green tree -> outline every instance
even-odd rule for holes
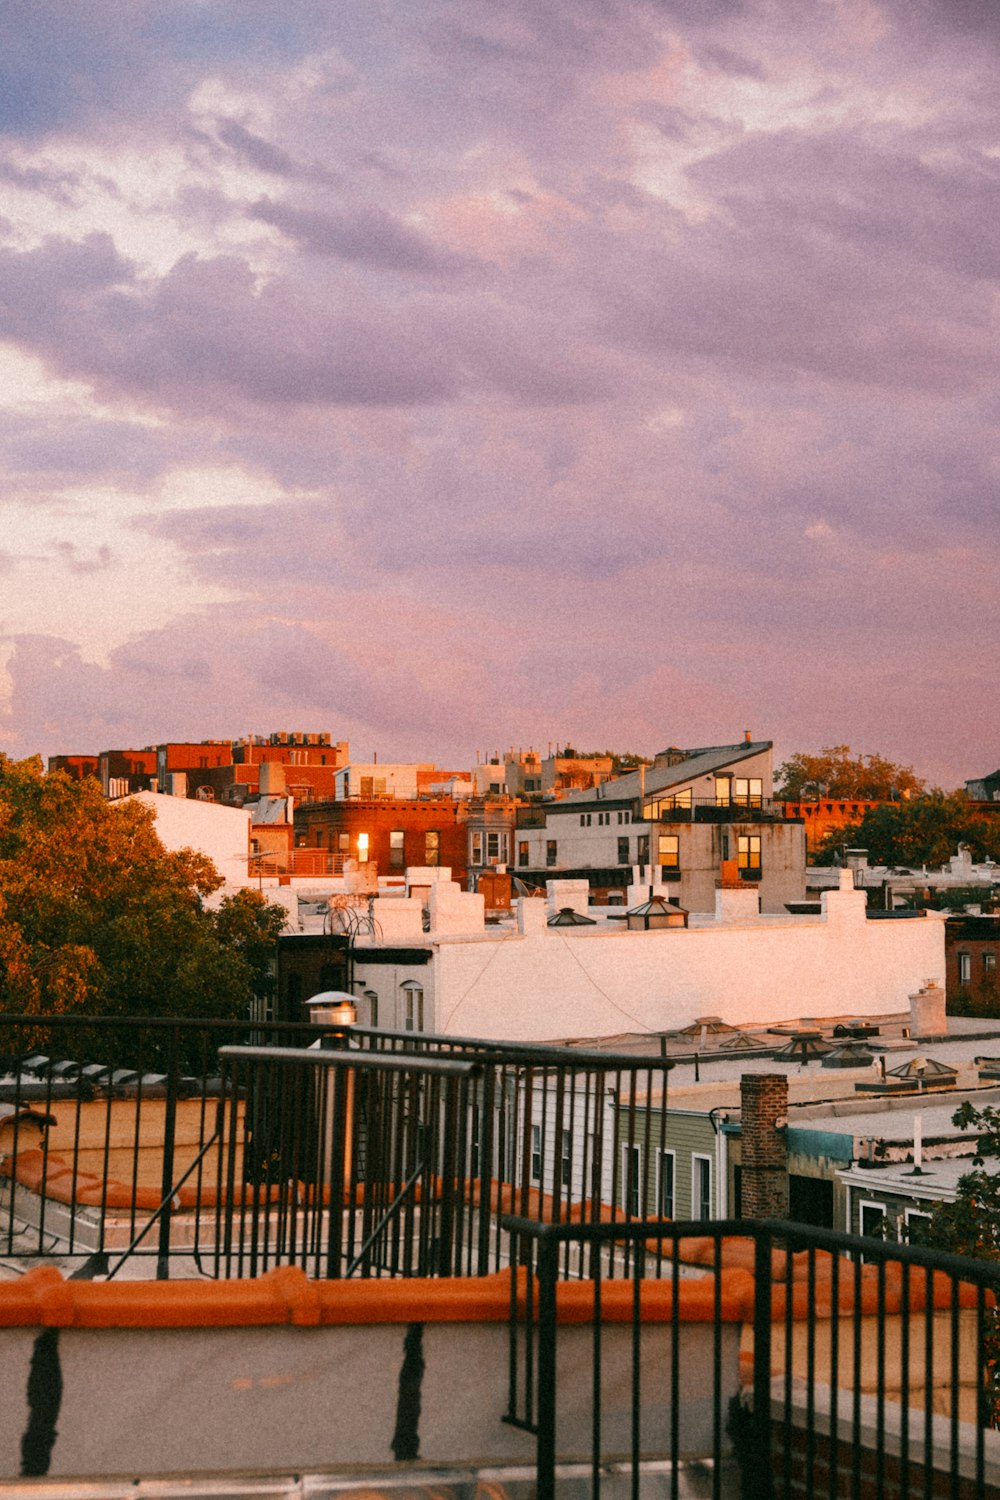
[[[923,793],[925,785],[910,766],[894,763],[877,754],[854,754],[848,744],[824,748],[818,755],[800,752],[793,755],[776,769],[777,796],[790,800],[805,800],[825,797],[839,799],[885,800]]]
[[[816,863],[832,863],[842,846],[866,848],[872,864],[903,866],[942,865],[956,851],[960,843],[968,845],[973,860],[1000,859],[1000,818],[975,810],[963,791],[950,794],[935,790],[927,794],[869,809],[860,820],[831,832],[817,853]]]
[[[966,1100],[953,1115],[953,1123],[963,1129],[977,1131],[977,1140],[972,1169],[958,1180],[955,1201],[937,1203],[928,1219],[913,1236],[921,1245],[987,1261],[1000,1261],[1000,1171],[986,1169],[987,1158],[996,1163],[1000,1155],[1000,1110],[993,1106],[976,1107]],[[986,1307],[983,1344],[985,1390],[991,1426],[1000,1426],[1000,1308]]]
[[[45,777],[39,758],[16,763],[0,755],[0,1010],[24,1013],[237,1018],[247,1014],[254,994],[266,990],[270,960],[285,914],[254,892],[241,892],[211,911],[204,902],[223,882],[211,862],[196,851],[167,852],[157,838],[152,811],[134,801],[107,803],[93,779],[74,781],[60,773]]]

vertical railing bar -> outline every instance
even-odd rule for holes
[[[680,1475],[679,1453],[680,1447],[680,1401],[679,1396],[680,1374],[679,1262],[680,1246],[678,1235],[673,1233],[671,1245],[672,1290],[673,1295],[670,1340],[670,1385],[671,1397],[670,1422],[671,1500],[678,1500]]]
[[[839,1401],[840,1315],[840,1277],[842,1258],[839,1252],[833,1251],[831,1263],[831,1319],[830,1342],[830,1397],[831,1405],[829,1429],[829,1486],[828,1490],[829,1500],[837,1500],[840,1443],[839,1432]]]
[[[754,1459],[760,1477],[762,1500],[768,1500],[773,1492],[771,1392],[772,1294],[772,1275],[771,1271],[772,1233],[766,1228],[758,1231],[755,1243],[753,1394]]]
[[[934,1335],[933,1331],[934,1313],[934,1273],[930,1267],[925,1267],[924,1399],[924,1500],[932,1500],[934,1467],[933,1428],[933,1401]]]
[[[557,1242],[542,1230],[538,1242],[538,1387],[537,1500],[555,1500],[556,1430],[557,1395],[556,1384],[556,1345],[557,1327],[556,1310]]]
[[[949,1469],[952,1500],[960,1500],[960,1437],[959,1428],[961,1387],[960,1382],[960,1286],[957,1276],[951,1272],[951,1363],[950,1367],[951,1389],[950,1438],[951,1445]]]
[[[886,1452],[885,1430],[886,1340],[886,1267],[885,1252],[880,1252],[877,1263],[877,1289],[876,1312],[877,1345],[876,1354],[876,1455],[875,1490],[876,1500],[884,1500]]]
[[[722,1237],[716,1232],[714,1246],[713,1335],[713,1500],[720,1500],[722,1477],[722,1448],[723,1426],[722,1391]],[[675,1318],[677,1311],[675,1286]]]
[[[783,1457],[782,1466],[785,1497],[791,1494],[793,1417],[793,1405],[792,1398],[794,1358],[794,1271],[791,1242],[786,1238],[783,1245],[784,1255],[784,1404],[782,1449]]]
[[[642,1321],[641,1314],[642,1259],[636,1246],[632,1268],[632,1307],[631,1392],[630,1454],[631,1462],[630,1487],[631,1500],[640,1500],[641,1456],[641,1354]]]
[[[176,1130],[176,1112],[178,1087],[180,1038],[176,1027],[171,1027],[167,1033],[166,1101],[161,1179],[161,1198],[163,1205],[160,1217],[157,1262],[157,1280],[169,1279],[169,1268],[172,1210],[171,1190],[174,1182],[174,1154]],[[142,1075],[140,1071],[135,1119],[136,1139],[133,1174],[133,1237],[136,1196],[134,1184],[138,1174],[138,1146],[141,1129],[141,1101]],[[140,1068],[142,1063],[142,1050],[140,1045]]]
[[[603,1333],[601,1315],[603,1288],[602,1270],[599,1256],[595,1258],[593,1281],[593,1328],[591,1448],[591,1483],[593,1500],[599,1500],[601,1484],[602,1379]]]
[[[852,1304],[852,1337],[853,1359],[852,1365],[853,1399],[852,1465],[851,1482],[852,1500],[860,1500],[861,1474],[861,1376],[863,1351],[862,1344],[863,1325],[862,1320],[862,1279],[863,1265],[860,1253],[855,1252],[854,1266],[854,1282]]]

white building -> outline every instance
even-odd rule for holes
[[[227,886],[232,889],[257,884],[250,865],[250,840],[251,816],[250,811],[222,804],[149,792],[135,793],[133,799],[152,809],[155,815],[157,835],[168,850],[192,849],[204,854],[213,862]]]
[[[429,892],[429,931],[423,930],[421,900],[381,898],[374,904],[379,936],[360,938],[354,953],[357,987],[375,993],[380,1026],[509,1040],[539,1041],[674,1030],[710,1013],[734,1024],[762,1025],[793,1016],[856,1017],[907,1012],[910,995],[928,982],[945,983],[944,919],[934,913],[905,920],[869,920],[864,897],[845,870],[838,889],[824,894],[819,915],[760,915],[754,888],[717,890],[715,912],[691,918],[688,928],[629,932],[621,914],[586,906],[586,890],[575,891],[569,882],[552,881],[549,900],[520,899],[514,919],[486,927],[482,899],[442,880]],[[575,906],[592,919],[579,926],[547,926],[560,907]],[[633,885],[629,896],[642,900],[642,893]]]

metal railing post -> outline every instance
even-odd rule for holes
[[[179,1035],[176,1027],[171,1027],[167,1035],[166,1085],[163,1152],[161,1180],[161,1199],[163,1206],[160,1216],[157,1261],[157,1279],[169,1279],[172,1195],[173,1191],[177,1096],[179,1085]]]
[[[536,1486],[537,1500],[555,1500],[556,1439],[556,1343],[557,1331],[556,1308],[556,1283],[558,1268],[558,1240],[541,1229],[538,1240],[537,1272],[538,1276],[538,1344]]]
[[[759,1228],[755,1237],[755,1267],[753,1369],[753,1439],[752,1464],[747,1465],[754,1500],[770,1500],[773,1494],[771,1389],[772,1289],[772,1258],[773,1236],[767,1228]]]

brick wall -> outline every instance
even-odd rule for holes
[[[832,1445],[828,1436],[814,1434],[810,1443],[807,1432],[799,1428],[789,1429],[776,1422],[772,1435],[773,1500],[814,1500],[823,1495],[839,1500],[906,1500],[910,1497],[930,1496],[930,1500],[980,1500],[997,1492],[990,1486],[980,1491],[972,1477],[959,1476],[953,1490],[951,1474],[945,1466],[928,1474],[923,1461],[923,1428],[916,1423],[911,1438],[909,1461],[905,1465],[899,1456],[843,1441]],[[831,1489],[831,1461],[835,1469]]]
[[[786,1135],[784,1123],[788,1107],[788,1081],[785,1075],[744,1075],[741,1079],[741,1201],[743,1217],[787,1217],[789,1200]]]

